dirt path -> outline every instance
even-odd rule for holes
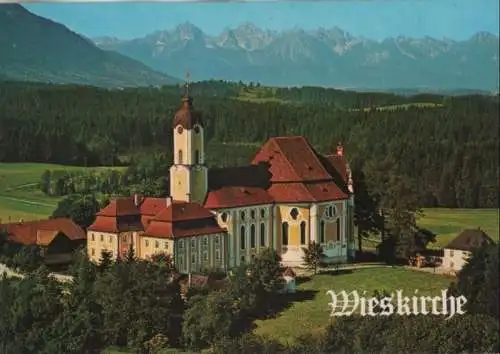
[[[50,204],[41,202],[30,201],[30,200],[13,197],[10,196],[0,195],[0,199],[7,199],[19,202],[30,205],[40,206],[49,207],[54,207],[54,204]]]

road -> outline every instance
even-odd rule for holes
[[[4,273],[6,273],[7,277],[11,277],[24,278],[24,275],[14,271],[1,262],[0,265],[0,276],[3,276]],[[64,283],[71,282],[73,277],[69,276],[55,273],[50,273],[50,276],[54,277],[57,281]]]

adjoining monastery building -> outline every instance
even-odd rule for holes
[[[156,253],[166,253],[172,256],[178,271],[185,273],[215,267],[228,269],[249,261],[263,247],[272,247],[280,254],[284,265],[301,266],[304,248],[313,240],[323,246],[327,262],[347,262],[354,254],[354,199],[351,173],[340,143],[335,154],[327,156],[321,155],[301,136],[269,138],[248,166],[208,169],[205,163],[204,129],[201,114],[193,108],[192,98],[186,95],[173,121],[174,160],[170,170],[170,198],[152,198],[140,196],[117,198],[99,212],[94,223],[88,228],[87,243],[89,257],[94,261],[98,261],[103,250],[111,251],[114,257],[123,257],[132,246],[138,258],[147,258]]]

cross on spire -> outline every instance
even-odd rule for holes
[[[186,73],[185,88],[185,97],[189,97],[189,90],[190,80],[189,82],[190,78],[190,73],[188,72]]]

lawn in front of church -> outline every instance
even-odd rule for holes
[[[291,302],[290,306],[283,311],[275,318],[256,321],[255,333],[279,340],[284,343],[291,343],[301,335],[313,335],[321,333],[331,320],[330,314],[331,310],[328,305],[332,298],[326,294],[328,290],[340,291],[344,290],[349,291],[356,290],[361,294],[366,290],[366,296],[370,297],[374,290],[385,290],[390,292],[401,289],[408,296],[412,296],[417,288],[420,295],[438,296],[442,290],[447,288],[453,279],[440,275],[402,268],[388,268],[379,268],[359,269],[336,274],[332,273],[318,274],[309,280],[301,281],[297,278],[297,292],[294,297],[298,299]]]

